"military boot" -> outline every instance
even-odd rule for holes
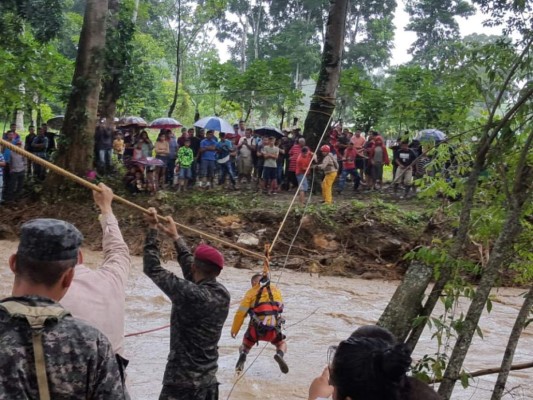
[[[241,353],[240,355],[237,363],[235,369],[237,373],[241,373],[244,369],[244,367],[246,360],[247,357],[245,353]]]

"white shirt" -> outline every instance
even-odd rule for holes
[[[253,137],[247,138],[242,136],[239,140],[238,145],[241,146],[239,151],[241,156],[246,158],[247,157],[251,157],[252,152],[251,151],[247,146],[242,143],[245,143],[245,141],[248,145],[252,147],[254,141]]]
[[[124,350],[125,288],[130,270],[131,261],[128,247],[124,241],[114,214],[105,214],[100,217],[103,234],[102,244],[104,255],[104,262],[99,268],[94,270],[82,265],[76,265],[74,279],[68,291],[60,302],[74,317],[84,321],[95,327],[105,334],[111,343],[114,352],[123,356]]]

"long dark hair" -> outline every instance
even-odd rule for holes
[[[331,365],[330,378],[332,383],[337,389],[338,399],[344,399],[349,396],[353,400],[401,400],[405,398],[402,390],[402,384],[411,363],[410,353],[404,344],[394,344],[378,338],[358,337],[351,337],[347,340],[341,342],[337,348]]]

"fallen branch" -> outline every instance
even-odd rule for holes
[[[501,367],[495,367],[493,368],[489,368],[476,371],[468,374],[469,378],[473,378],[498,373],[501,371]],[[517,364],[511,366],[510,370],[513,371],[526,369],[533,368],[533,362],[529,362],[525,363]],[[438,383],[442,381],[442,379],[434,379],[431,383]],[[456,376],[455,381],[461,378]]]

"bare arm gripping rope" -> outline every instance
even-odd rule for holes
[[[39,157],[0,138],[0,144],[10,149],[10,150],[23,156],[35,163],[40,165],[85,187],[91,190],[101,192],[100,187],[86,180]],[[255,258],[264,259],[264,255],[252,251],[244,248],[237,245],[196,229],[176,222],[176,226],[180,228],[196,234],[202,238],[206,238],[219,243],[222,245],[235,249],[242,253]],[[114,201],[121,203],[145,214],[150,214],[147,209],[136,204],[115,194],[113,198]],[[158,220],[161,222],[167,222],[166,218],[158,215]]]

